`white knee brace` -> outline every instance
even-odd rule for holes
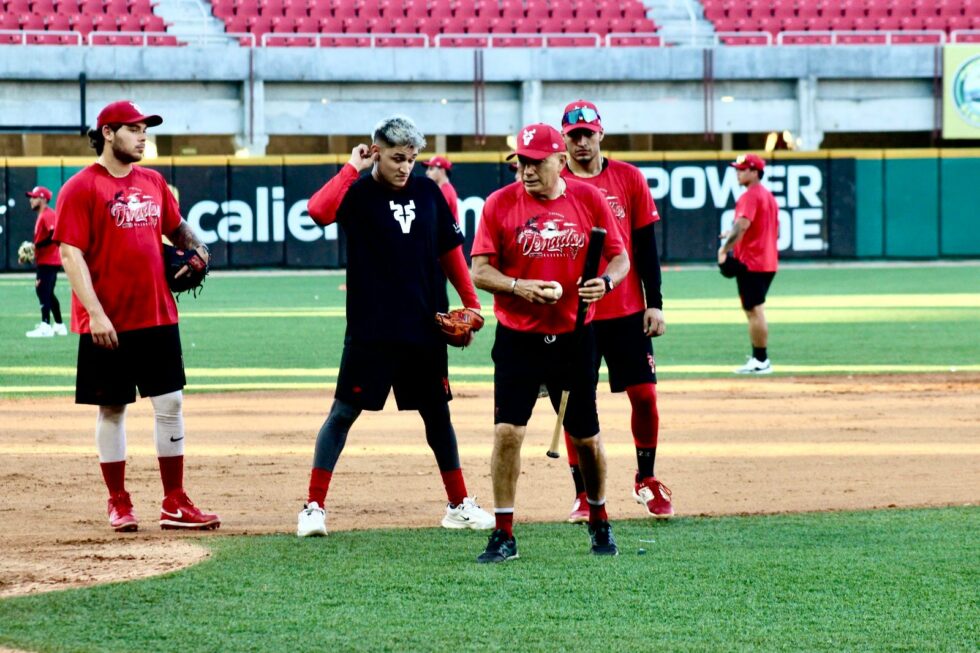
[[[155,411],[154,433],[157,455],[161,457],[170,457],[184,455],[184,423],[182,413],[182,391],[178,391],[150,398]]]

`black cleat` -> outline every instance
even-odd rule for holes
[[[512,537],[508,538],[506,534],[503,530],[497,529],[492,532],[485,550],[477,559],[477,563],[500,563],[515,559],[519,557],[516,543],[516,539]]]
[[[591,524],[588,529],[591,540],[591,553],[595,555],[617,556],[619,552],[612,533],[611,525],[606,521],[601,521],[594,528]]]

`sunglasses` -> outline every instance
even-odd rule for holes
[[[574,109],[564,114],[563,119],[563,124],[575,124],[579,122],[584,122],[591,123],[600,119],[600,117],[596,110],[589,107],[583,107]]]

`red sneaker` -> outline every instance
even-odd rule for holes
[[[204,513],[196,507],[183,490],[176,490],[164,498],[161,509],[160,525],[162,529],[187,529],[208,530],[217,529],[220,525],[220,518],[215,514]]]
[[[650,515],[656,518],[666,519],[673,516],[674,512],[671,499],[672,494],[669,488],[654,477],[649,477],[634,484],[633,496],[637,503],[644,504]]]
[[[588,505],[586,493],[584,492],[577,495],[568,518],[567,519],[567,523],[587,523],[589,520],[589,505]]]
[[[133,512],[133,505],[129,493],[124,491],[124,492],[109,496],[107,508],[109,521],[110,526],[117,532],[133,532],[138,530],[138,521]]]

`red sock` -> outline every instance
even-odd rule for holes
[[[461,469],[440,472],[442,477],[449,503],[455,506],[462,503],[463,499],[468,496],[463,475]]]
[[[159,468],[165,496],[183,488],[183,465],[184,459],[183,455],[168,457],[158,457]]]
[[[608,516],[606,510],[606,506],[605,502],[598,506],[594,505],[589,501],[589,522],[590,526],[596,526],[599,522],[608,521]]]
[[[125,470],[126,460],[116,462],[100,463],[101,470],[104,480],[110,495],[114,495],[125,492]]]
[[[513,538],[513,524],[514,512],[495,512],[496,524],[496,529],[504,531],[508,538]]]
[[[646,383],[627,387],[627,393],[630,400],[632,409],[631,420],[631,425],[635,446],[639,448],[652,448],[657,446],[659,429],[659,414],[657,404],[656,384]]]
[[[569,467],[573,467],[578,466],[579,463],[577,451],[567,430],[564,434]]]
[[[315,502],[322,507],[324,506],[327,493],[332,476],[332,472],[319,468],[312,468],[308,494],[308,503]]]

